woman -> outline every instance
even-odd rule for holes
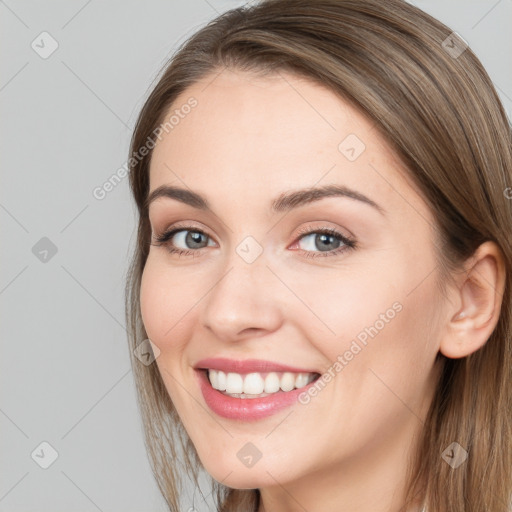
[[[224,511],[503,511],[508,510],[512,489],[511,450],[511,227],[512,141],[510,125],[490,79],[468,46],[440,22],[401,0],[272,0],[227,12],[196,33],[172,59],[139,115],[131,145],[130,180],[139,215],[138,239],[127,287],[127,312],[132,350],[148,339],[157,360],[133,361],[148,449],[159,486],[172,511],[194,504],[180,503],[182,465],[195,482],[202,467],[210,474],[218,509]]]

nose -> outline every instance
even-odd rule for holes
[[[205,328],[213,332],[216,337],[225,341],[235,341],[250,337],[262,336],[278,329],[282,323],[283,319],[282,303],[280,299],[283,292],[281,283],[267,266],[266,259],[261,255],[256,262],[247,263],[235,253],[205,298],[202,311],[202,323]]]

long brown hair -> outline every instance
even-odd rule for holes
[[[130,184],[139,214],[138,236],[126,287],[126,314],[131,352],[147,336],[141,318],[139,295],[141,277],[149,250],[150,234],[147,204],[151,150],[141,158],[138,150],[153,140],[176,98],[197,80],[229,68],[271,74],[283,70],[314,79],[349,102],[371,121],[405,164],[411,178],[433,211],[440,240],[440,275],[448,276],[486,240],[497,242],[506,263],[506,280],[501,313],[497,326],[485,345],[479,351],[458,360],[442,357],[443,370],[410,469],[408,501],[417,491],[429,512],[507,511],[512,493],[511,422],[512,400],[511,285],[512,267],[511,227],[512,145],[511,127],[493,84],[477,57],[447,26],[402,0],[267,0],[253,6],[227,11],[200,30],[175,53],[149,96],[139,116],[131,141]],[[146,366],[131,355],[147,447],[156,480],[172,512],[178,512],[183,475],[187,474],[198,486],[199,458],[172,404],[156,364]],[[211,479],[212,490],[220,511],[256,511],[259,503],[259,491],[229,489]],[[443,451],[455,440],[470,453],[465,464],[455,470],[441,458]]]

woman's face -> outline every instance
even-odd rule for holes
[[[421,428],[433,391],[443,303],[438,293],[432,214],[371,122],[326,88],[287,73],[259,79],[243,72],[225,71],[211,75],[185,90],[172,106],[172,128],[156,143],[150,168],[150,193],[165,186],[183,189],[183,194],[160,194],[149,209],[153,240],[142,278],[141,309],[147,335],[161,352],[156,361],[167,389],[204,466],[215,479],[232,488],[254,488],[290,483],[312,474],[322,478],[346,467],[354,474],[381,460],[402,461],[411,437]],[[270,390],[263,398],[230,397],[209,385],[204,368],[225,368],[215,387],[228,382],[228,391],[255,393]],[[274,386],[304,385],[309,377],[298,377],[298,370],[324,376],[299,390],[272,392]],[[318,194],[300,198],[298,190],[336,187],[347,194]],[[157,245],[156,236],[180,228],[166,242]],[[201,195],[208,207],[190,199],[190,193]],[[264,361],[263,366],[235,364],[250,360]]]

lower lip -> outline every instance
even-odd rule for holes
[[[315,383],[314,381],[303,387],[286,392],[280,391],[261,398],[238,398],[229,396],[213,388],[210,383],[208,377],[207,372],[203,370],[196,370],[198,377],[200,386],[205,402],[213,412],[222,417],[230,419],[235,419],[249,421],[257,420],[274,414],[292,405],[298,401],[298,396]]]

